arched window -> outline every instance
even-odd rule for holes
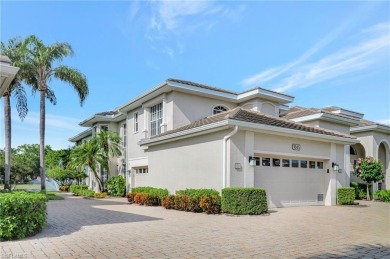
[[[218,105],[219,106],[215,106],[213,109],[213,113],[214,115],[219,113],[224,112],[228,110],[226,107]]]

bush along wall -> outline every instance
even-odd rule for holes
[[[374,197],[379,199],[380,200],[384,202],[390,202],[390,189],[386,189],[388,190],[379,190],[374,193]]]
[[[268,205],[267,201],[266,190],[261,188],[226,188],[222,190],[222,198],[221,202],[222,206],[222,212],[238,215],[256,215],[266,213],[268,212]]]
[[[200,212],[204,212],[208,214],[219,214],[221,211],[221,199],[218,191],[211,189],[187,189],[185,190],[180,190],[176,192],[176,195],[170,195],[165,197],[163,201],[163,207],[167,209],[174,209],[182,211],[193,212],[199,213]]]
[[[0,194],[0,241],[4,240],[19,239],[39,233],[46,224],[47,218],[47,198],[45,194],[37,193],[15,192],[9,193]]]
[[[124,196],[126,191],[126,181],[124,177],[120,176],[114,176],[116,177],[112,177],[107,181],[106,186],[111,196]]]
[[[167,189],[150,187],[136,187],[132,189],[130,193],[126,196],[130,204],[131,203],[135,203],[140,205],[155,206],[161,206],[164,198],[169,195],[169,193]]]
[[[352,187],[340,187],[337,191],[337,204],[340,205],[351,205],[354,203],[355,197],[355,189]]]

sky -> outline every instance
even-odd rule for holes
[[[47,104],[46,117],[46,143],[55,149],[66,148],[73,145],[68,139],[84,130],[78,123],[98,112],[112,110],[168,78],[177,78],[205,84],[238,92],[258,86],[295,96],[295,100],[290,106],[318,107],[337,106],[364,113],[366,119],[390,125],[390,1],[365,2],[341,1],[301,1],[105,1],[4,1],[0,1],[0,40],[5,42],[16,36],[25,37],[34,34],[48,44],[67,41],[73,48],[75,55],[65,59],[62,63],[78,69],[87,76],[90,94],[81,107],[77,95],[69,85],[55,80],[49,82],[57,97],[57,105]],[[33,95],[27,85],[29,112],[23,122],[17,116],[14,99],[12,99],[12,146],[39,143],[39,94]],[[3,124],[0,128],[0,147],[4,147],[4,129]],[[0,120],[3,121],[4,107],[0,100]]]

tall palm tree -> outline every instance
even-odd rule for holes
[[[13,38],[8,41],[8,45],[1,41],[0,50],[1,54],[9,57],[15,66],[17,66],[20,68],[19,72],[6,90],[3,95],[4,103],[4,117],[5,139],[5,175],[4,190],[11,190],[10,180],[11,158],[11,96],[13,95],[16,99],[16,106],[19,117],[23,120],[28,112],[27,100],[24,88],[21,83],[23,79],[23,77],[28,71],[24,70],[23,57],[25,53],[23,50],[23,41],[19,38]]]
[[[36,36],[32,35],[26,38],[27,53],[28,57],[29,71],[33,71],[33,76],[28,79],[27,83],[31,85],[34,91],[39,91],[40,95],[40,165],[41,191],[46,192],[45,179],[45,154],[44,150],[45,144],[45,99],[47,98],[51,103],[56,104],[56,97],[53,90],[49,87],[48,83],[54,78],[55,78],[70,84],[79,96],[81,106],[86,98],[89,91],[85,75],[73,68],[59,64],[64,58],[73,55],[72,47],[67,43],[58,42],[50,45],[46,45],[39,39]]]
[[[105,158],[101,148],[97,145],[95,141],[92,139],[81,145],[75,147],[71,152],[69,166],[71,168],[82,171],[87,167],[92,171],[97,182],[99,187],[99,191],[103,191],[103,183],[101,178],[98,172],[99,164],[105,163]]]

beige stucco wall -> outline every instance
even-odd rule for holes
[[[176,141],[156,146],[150,146],[147,152],[149,160],[149,174],[138,174],[134,175],[135,179],[135,186],[150,186],[166,188],[173,194],[177,190],[189,188],[212,188],[218,190],[222,190],[222,147],[223,149],[222,140],[227,131],[221,131],[191,138]]]

